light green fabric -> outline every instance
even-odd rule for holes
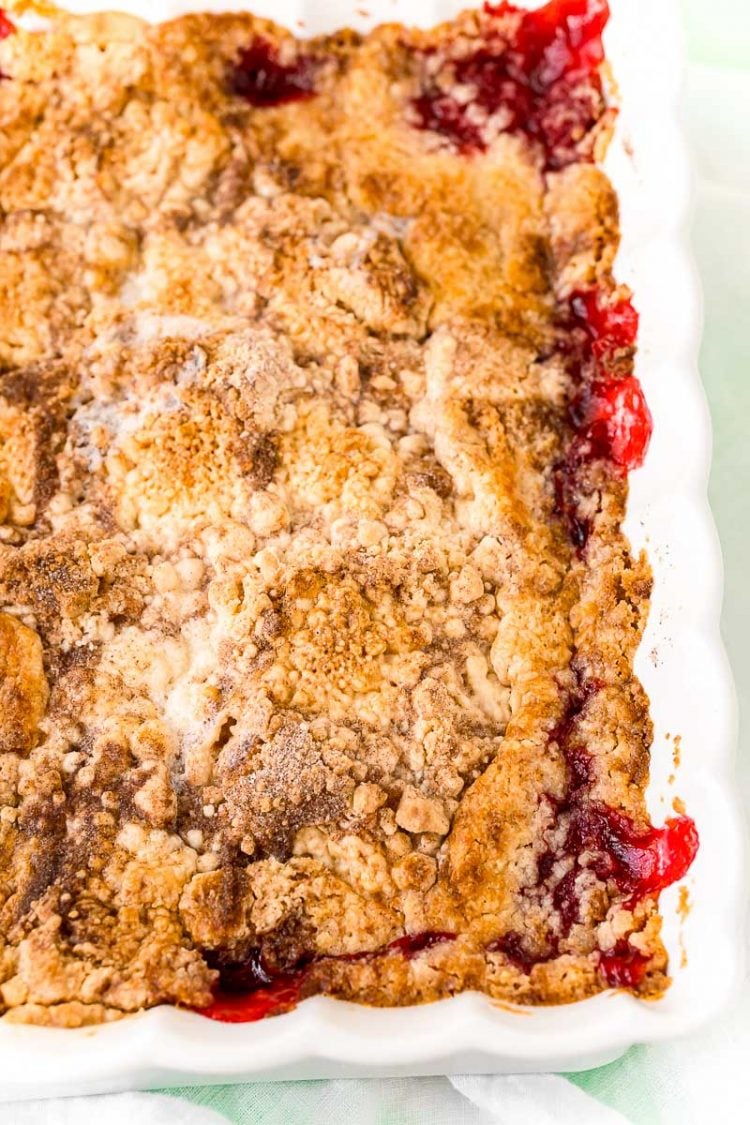
[[[699,65],[692,71],[690,108],[699,184],[694,243],[706,295],[706,328],[701,365],[713,417],[715,450],[710,494],[725,553],[726,577],[724,632],[737,683],[744,729],[741,770],[744,793],[750,799],[750,648],[746,637],[750,618],[750,585],[746,576],[750,534],[750,255],[750,145],[748,119],[750,100],[750,2],[746,0],[683,0],[692,61]],[[634,1048],[614,1064],[582,1075],[568,1076],[579,1088],[614,1108],[635,1125],[671,1125],[673,1121],[701,1120],[684,1109],[686,1081],[679,1078],[672,1047]],[[288,1123],[310,1121],[305,1108],[305,1082],[259,1097],[257,1087],[252,1100],[255,1108],[250,1110],[246,1087],[215,1087],[210,1090],[172,1091],[221,1111],[230,1122],[260,1124],[271,1119],[263,1109],[282,1099]],[[704,1037],[693,1037],[685,1051],[699,1060],[698,1067],[714,1068],[718,1053],[725,1062],[741,1032],[750,1035],[750,997],[745,996],[742,1007],[722,1026]],[[393,1106],[384,1104],[379,1121],[400,1124],[404,1119]],[[747,75],[722,76],[720,68],[713,73],[704,67],[747,69]],[[712,117],[721,135],[713,138]],[[726,1121],[742,1120],[730,1114]]]
[[[682,0],[688,32],[691,56],[694,61],[721,67],[750,67],[750,6],[746,0]]]

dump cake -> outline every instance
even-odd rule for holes
[[[304,41],[252,15],[194,15],[155,27],[121,15],[74,17],[21,5],[0,17],[0,706],[2,1002],[6,1020],[77,1027],[166,1002],[234,1021],[282,1011],[316,992],[383,1006],[420,1003],[472,989],[522,1004],[572,1001],[614,986],[657,997],[668,984],[658,893],[686,873],[698,845],[694,824],[683,814],[653,827],[644,805],[652,734],[647,697],[632,671],[649,604],[650,570],[621,534],[629,471],[644,461],[652,422],[633,368],[638,314],[611,271],[618,240],[617,198],[599,165],[614,120],[602,66],[606,0],[555,0],[532,14],[501,2],[426,32],[395,25]]]

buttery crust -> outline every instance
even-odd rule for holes
[[[293,52],[287,32],[247,15],[191,16],[155,28],[124,16],[53,17],[43,31],[16,31],[0,49],[0,343],[0,848],[0,995],[9,1020],[79,1027],[162,1002],[201,1007],[210,1001],[217,958],[240,960],[256,948],[279,970],[315,954],[304,987],[375,1004],[408,1004],[478,987],[498,999],[543,1003],[575,1000],[604,988],[597,957],[625,936],[652,960],[640,990],[656,995],[667,983],[654,900],[635,905],[589,868],[578,875],[579,920],[563,934],[553,891],[567,864],[540,880],[539,857],[566,828],[554,811],[568,788],[568,768],[556,734],[581,674],[601,685],[574,719],[594,762],[593,795],[644,825],[650,725],[647,700],[631,669],[648,607],[650,571],[621,536],[626,482],[599,474],[586,558],[578,558],[555,514],[551,469],[563,452],[568,375],[554,347],[556,302],[577,287],[608,286],[618,237],[616,197],[602,172],[584,161],[547,175],[525,139],[502,133],[470,160],[410,125],[408,51],[479,33],[484,16],[472,12],[428,34],[387,25],[363,39],[346,32],[311,45],[322,59],[314,98],[257,110],[227,89],[227,69],[256,35]],[[459,935],[412,956],[335,959],[429,930]],[[529,972],[491,945],[505,932],[519,933],[539,959]],[[560,933],[558,955],[543,959],[549,932]]]

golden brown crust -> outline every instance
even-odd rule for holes
[[[45,31],[19,32],[0,42],[0,299],[0,785],[2,996],[9,1020],[79,1026],[164,1001],[202,1007],[217,976],[204,955],[240,960],[258,947],[280,969],[317,954],[304,987],[379,1004],[404,1004],[480,987],[496,998],[540,1003],[573,1000],[604,988],[596,958],[626,934],[652,958],[642,991],[659,992],[666,965],[653,901],[631,908],[614,885],[586,870],[578,880],[579,919],[566,930],[539,864],[565,827],[555,813],[569,777],[558,730],[581,672],[601,686],[574,718],[594,756],[596,797],[642,824],[650,731],[647,702],[631,671],[649,600],[649,566],[631,557],[620,530],[626,484],[602,476],[586,561],[576,556],[555,513],[550,470],[562,453],[568,376],[554,349],[556,299],[579,286],[610,285],[618,234],[616,198],[601,171],[582,161],[547,176],[525,140],[500,132],[484,154],[467,160],[411,126],[405,108],[414,88],[408,53],[480,31],[484,17],[472,12],[431,34],[384,26],[363,40],[348,32],[305,48],[322,58],[313,98],[257,111],[227,89],[227,70],[257,34],[294,52],[284,31],[247,15],[193,16],[152,28],[126,17],[54,17]],[[342,959],[426,930],[459,934],[416,955]],[[491,945],[500,935],[520,931],[539,956],[530,972]],[[557,955],[545,960],[548,933],[558,933]]]
[[[39,724],[45,713],[48,697],[48,690],[43,666],[41,641],[36,633],[6,613],[0,613],[0,713],[3,717],[0,733],[0,751],[27,754],[37,741]]]

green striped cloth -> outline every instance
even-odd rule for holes
[[[496,1121],[513,1124],[632,1122],[641,1125],[708,1122],[716,1117],[729,1125],[750,1119],[750,989],[746,989],[735,1010],[715,1027],[673,1045],[633,1048],[618,1062],[584,1074],[557,1077],[404,1080],[262,1084],[168,1091],[214,1110],[229,1121],[246,1125],[291,1125],[314,1122],[390,1125],[447,1125]],[[746,639],[746,623],[750,621],[750,587],[744,574],[750,543],[750,174],[750,6],[745,0],[683,0],[691,50],[690,121],[700,185],[695,244],[707,297],[707,327],[701,363],[715,426],[715,454],[711,496],[725,551],[727,579],[725,634],[736,676],[745,720],[750,719],[750,648]],[[745,735],[744,792],[750,795],[750,748]]]

